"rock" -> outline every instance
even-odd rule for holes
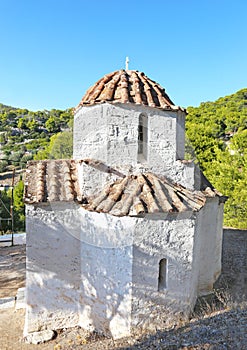
[[[43,331],[30,333],[26,336],[24,340],[28,343],[31,344],[38,344],[46,342],[53,339],[54,338],[56,334],[54,331],[50,330],[45,330]]]

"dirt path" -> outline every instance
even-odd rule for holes
[[[6,247],[1,247],[0,250],[0,298],[7,297],[11,297],[11,296],[15,297],[18,289],[25,286],[25,280],[26,258],[26,245],[18,245],[20,246]]]

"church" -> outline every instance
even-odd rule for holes
[[[178,315],[185,318],[192,311],[198,296],[210,293],[221,271],[222,227],[225,197],[215,190],[194,162],[185,159],[185,126],[186,110],[174,104],[163,87],[139,71],[126,69],[107,74],[91,87],[74,110],[73,159],[32,161],[27,164],[25,190],[27,246],[26,312],[24,335],[47,329],[53,330],[77,326],[111,336],[115,339],[130,335],[137,329],[155,329],[158,324]]]

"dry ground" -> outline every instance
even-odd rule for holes
[[[11,296],[15,296],[18,289],[25,286],[25,270],[26,266],[25,261],[26,245],[18,245],[20,246],[6,247],[0,247],[0,298],[8,297]]]

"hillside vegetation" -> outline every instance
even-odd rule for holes
[[[73,118],[72,109],[68,109],[64,111],[53,109],[50,111],[41,111],[33,112],[26,109],[20,109],[0,104],[0,184],[5,190],[0,192],[0,232],[5,232],[11,230],[10,210],[11,202],[11,189],[7,189],[11,183],[12,171],[15,167],[16,173],[25,168],[27,161],[33,159],[40,159],[49,158],[53,159],[60,158],[70,158],[72,154],[72,122]],[[13,192],[14,210],[14,230],[24,230],[25,217],[24,213],[23,192],[24,184],[21,177],[20,180],[15,187]]]
[[[243,89],[232,95],[220,98],[216,101],[203,103],[198,107],[189,107],[186,122],[186,133],[188,141],[186,147],[188,158],[193,158],[200,166],[215,188],[225,195],[230,196],[225,206],[224,225],[238,228],[247,228],[247,103],[247,89]],[[70,158],[72,154],[72,123],[73,119],[72,108],[64,111],[58,110],[32,112],[25,109],[14,108],[0,104],[0,174],[14,168],[24,168],[27,161],[33,159],[49,159]],[[22,196],[24,184],[21,179],[14,190],[15,224],[15,230],[24,229],[24,207]],[[10,205],[10,191],[2,191],[1,198],[8,209]],[[9,221],[1,221],[0,231],[4,232],[9,229]],[[2,202],[0,208],[0,218],[9,216]],[[0,182],[3,186],[3,182],[0,176]]]
[[[61,132],[70,130],[72,123],[72,110],[68,109],[64,111],[53,109],[50,111],[41,111],[33,112],[26,109],[20,109],[7,106],[0,104],[0,173],[8,170],[10,166],[14,164],[17,167],[25,167],[26,161],[36,158],[38,153],[48,147],[52,140],[52,146],[48,155],[51,158],[56,158],[58,156],[56,148],[56,140],[59,136]],[[62,156],[67,156],[67,154],[62,154]],[[55,143],[55,151],[53,148]]]
[[[223,97],[214,102],[201,103],[200,107],[189,107],[186,122],[186,131],[187,137],[190,141],[187,146],[188,152],[193,148],[195,158],[204,172],[215,188],[225,195],[230,196],[225,205],[224,225],[237,228],[247,228],[247,89],[243,89],[230,96]]]

